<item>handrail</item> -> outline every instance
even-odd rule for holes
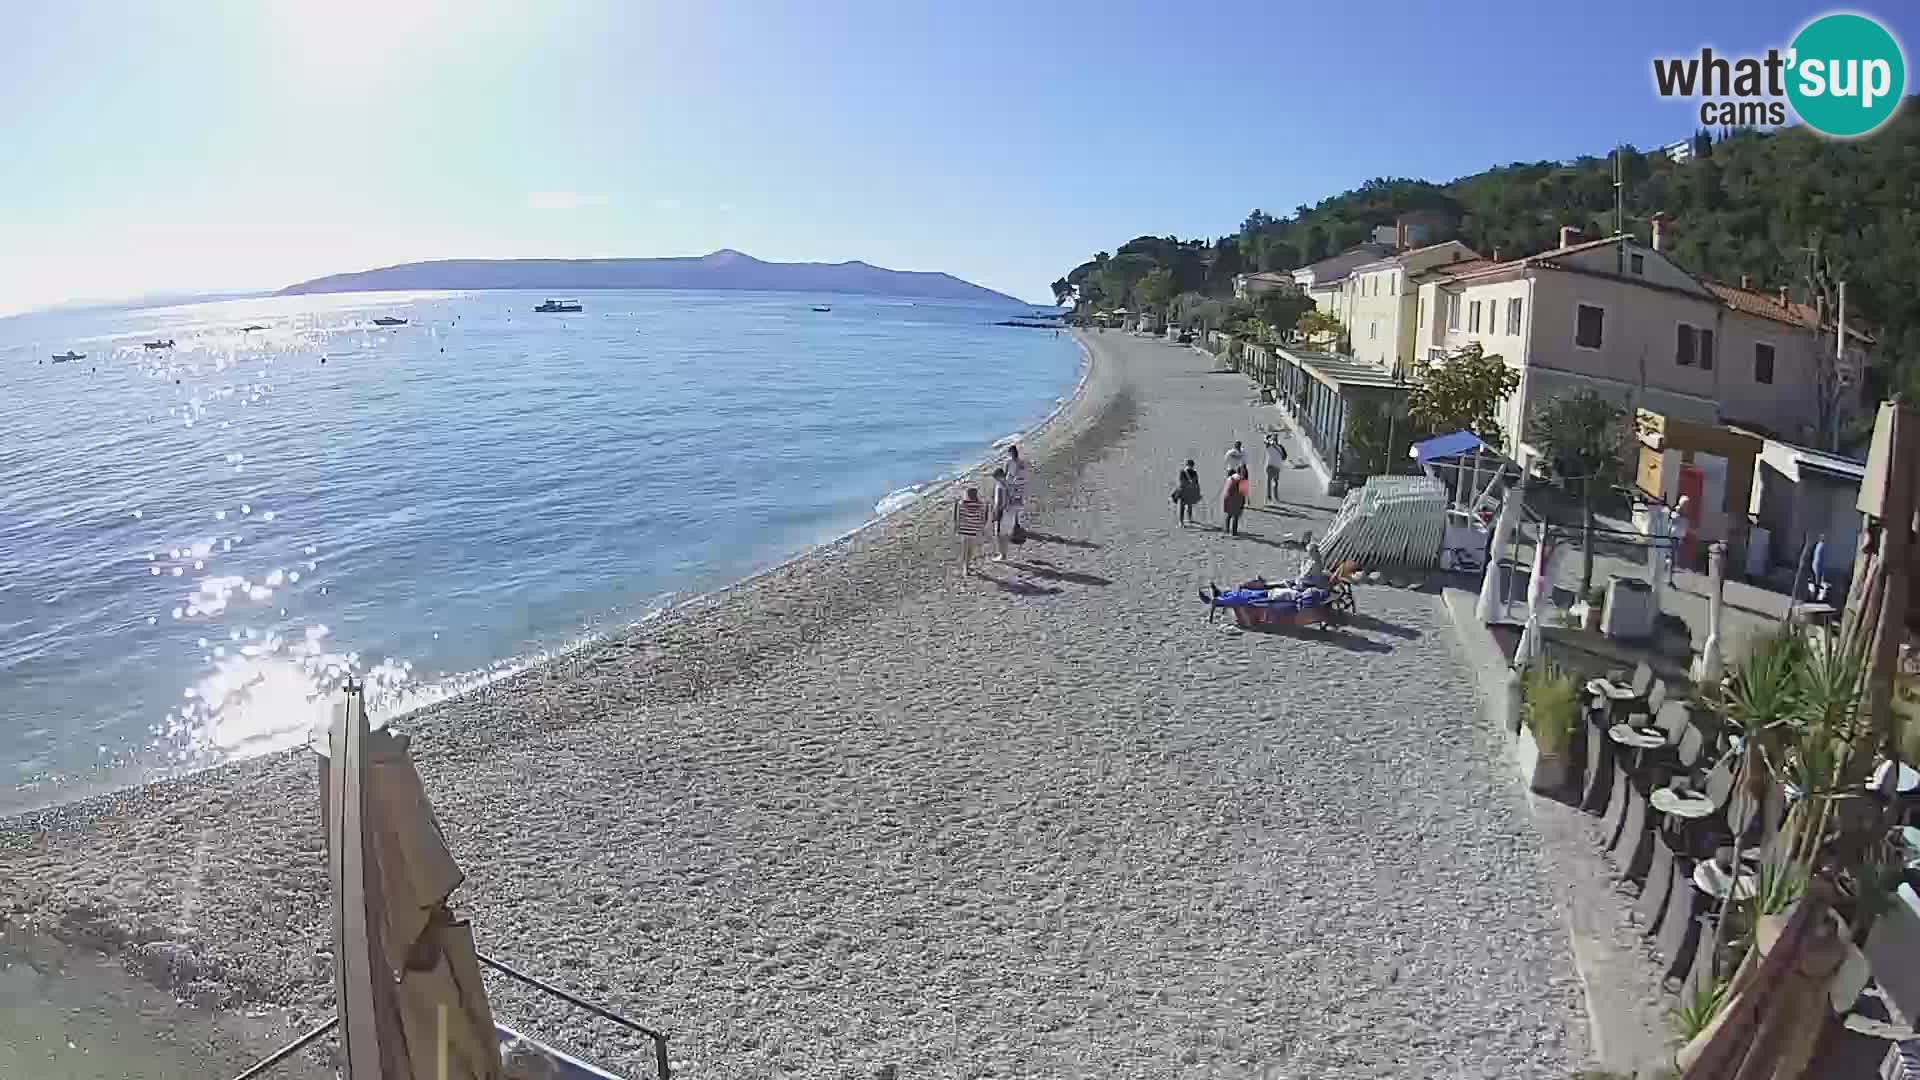
[[[475,953],[480,963],[522,983],[549,994],[609,1021],[648,1036],[654,1043],[657,1075],[662,1080],[672,1080],[667,1048],[668,1036],[664,1033],[651,1028],[573,995],[559,988],[517,970],[483,953]]]
[[[338,1026],[338,1019],[336,1015],[240,1074],[235,1080],[250,1080],[263,1075],[273,1067],[328,1033]]]

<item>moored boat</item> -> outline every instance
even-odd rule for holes
[[[583,306],[579,301],[570,299],[554,299],[550,298],[534,308],[535,312],[552,313],[578,313],[583,311]]]
[[[393,317],[380,317],[373,320],[373,324],[377,326],[388,327],[407,325],[407,320]]]
[[[144,346],[148,351],[160,350],[172,348],[175,344],[173,339],[167,339],[145,342]]]
[[[68,352],[59,354],[54,354],[52,358],[54,363],[63,363],[85,358],[85,354],[78,353],[70,350]]]

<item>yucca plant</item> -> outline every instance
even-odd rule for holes
[[[1679,1004],[1668,1012],[1668,1021],[1683,1044],[1690,1042],[1707,1028],[1717,1014],[1725,999],[1728,983],[1716,980],[1711,986],[1695,988],[1692,992],[1683,995]]]
[[[1546,661],[1529,664],[1522,676],[1522,715],[1542,755],[1557,757],[1567,754],[1580,712],[1580,683],[1578,677]]]

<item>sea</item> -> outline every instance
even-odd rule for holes
[[[1068,334],[994,324],[1038,309],[901,298],[694,291],[587,292],[582,314],[536,314],[539,294],[495,291],[263,297],[164,306],[52,311],[0,319],[0,815],[305,742],[348,676],[363,680],[375,718],[394,716],[517,671],[791,557],[910,502],[1060,407],[1082,372],[1082,352]]]

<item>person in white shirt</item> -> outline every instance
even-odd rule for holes
[[[1267,499],[1271,502],[1279,500],[1279,481],[1283,465],[1288,461],[1288,455],[1277,434],[1269,433],[1265,443],[1265,458],[1267,485]]]
[[[1233,445],[1225,454],[1225,464],[1229,474],[1247,466],[1248,458],[1241,441],[1236,440]]]

